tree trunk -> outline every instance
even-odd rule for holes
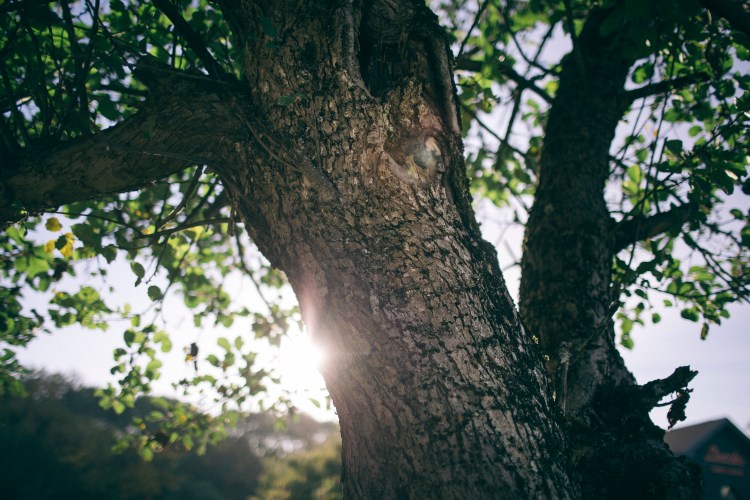
[[[244,68],[253,93],[247,110],[248,140],[237,145],[235,158],[219,171],[254,241],[274,265],[285,271],[301,305],[303,316],[314,340],[328,353],[322,372],[339,416],[343,443],[344,494],[353,498],[572,498],[576,490],[567,477],[563,437],[548,393],[541,355],[523,330],[500,273],[494,249],[482,240],[469,203],[446,44],[431,12],[417,3],[403,2],[398,11],[390,11],[393,2],[373,3],[362,13],[348,4],[329,5],[305,2],[284,7],[225,4],[224,11],[245,50]]]
[[[571,463],[580,481],[584,498],[695,498],[700,495],[700,471],[673,457],[663,441],[663,431],[651,423],[648,413],[665,393],[656,396],[639,388],[616,349],[612,316],[619,303],[619,290],[611,281],[613,260],[618,246],[615,229],[603,196],[609,173],[609,150],[618,122],[630,105],[624,85],[634,58],[616,35],[601,37],[599,28],[607,13],[593,10],[572,51],[563,61],[560,84],[547,124],[534,205],[527,224],[522,266],[520,306],[527,328],[539,337],[542,350],[548,355],[547,368],[556,399],[565,415]],[[694,372],[680,371],[665,386],[675,390],[694,376]]]

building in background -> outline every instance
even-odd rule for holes
[[[666,434],[665,440],[674,454],[685,456],[702,467],[704,472],[704,500],[750,500],[750,439],[729,420],[724,418],[673,430]]]

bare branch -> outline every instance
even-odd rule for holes
[[[626,98],[632,101],[642,98],[665,93],[694,85],[694,84],[709,81],[710,75],[703,73],[688,75],[653,83],[627,92]]]
[[[468,107],[469,106],[462,105],[462,108],[468,113],[469,113],[479,126],[493,137],[499,141],[501,146],[507,148],[516,154],[525,159],[527,154],[515,147],[511,144],[505,139],[501,137],[486,124],[480,119],[476,112]]]
[[[460,58],[463,54],[467,43],[470,37],[472,32],[478,24],[480,20],[482,15],[486,9],[489,4],[489,0],[485,0],[480,7],[477,12],[474,19],[473,23],[467,31],[465,36],[461,43],[460,48],[458,52],[457,58]]]
[[[617,410],[617,418],[623,421],[649,411],[655,407],[660,406],[659,402],[672,393],[676,397],[667,405],[672,406],[670,420],[684,420],[684,415],[680,415],[680,410],[688,398],[691,391],[687,386],[699,372],[691,370],[689,366],[683,366],[675,369],[673,373],[664,379],[657,379],[642,385],[625,385],[617,387],[609,391],[603,391],[598,402],[602,408]]]
[[[162,237],[171,235],[175,233],[180,232],[196,227],[201,227],[224,223],[230,223],[231,219],[227,217],[221,217],[223,218],[204,219],[187,222],[171,228],[162,230],[149,234],[142,234],[138,236],[138,238],[156,240]]]
[[[157,227],[161,228],[176,218],[179,214],[186,206],[191,197],[192,197],[200,179],[203,174],[204,167],[201,165],[197,167],[192,179],[180,203],[162,220],[157,225]]]
[[[21,219],[27,214],[94,197],[138,188],[194,164],[218,165],[222,164],[221,147],[227,137],[237,137],[245,127],[237,110],[232,108],[233,97],[229,88],[213,86],[175,74],[163,76],[140,111],[120,124],[105,131],[52,146],[41,145],[27,149],[0,164],[0,228]]]

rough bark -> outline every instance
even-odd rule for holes
[[[609,149],[618,123],[631,101],[624,88],[629,69],[634,62],[617,38],[599,36],[599,25],[607,13],[593,11],[571,53],[563,61],[559,89],[551,109],[546,129],[535,202],[527,224],[522,267],[520,306],[525,322],[531,333],[538,335],[543,351],[548,355],[547,370],[554,387],[556,400],[565,414],[572,464],[581,482],[583,496],[589,498],[691,498],[699,494],[699,476],[683,462],[674,459],[662,441],[663,432],[650,422],[647,412],[653,407],[639,403],[634,379],[615,348],[615,335],[612,317],[618,302],[618,289],[611,282],[612,261],[626,237],[637,238],[618,231],[610,217],[604,198],[605,183],[609,175]],[[626,388],[632,388],[631,397],[625,397]]]
[[[250,115],[265,118],[248,122],[253,141],[237,152],[237,166],[220,170],[253,239],[272,263],[285,271],[298,297],[308,329],[327,354],[323,375],[339,416],[343,445],[344,492],[352,498],[569,498],[576,494],[567,477],[563,441],[547,391],[540,354],[524,332],[497,265],[495,251],[482,240],[470,210],[445,45],[431,13],[415,2],[374,2],[360,12],[346,1],[333,4],[302,3],[282,7],[227,3],[222,7],[245,49],[244,71],[253,93]],[[271,20],[276,37],[259,37],[262,19]],[[397,21],[389,14],[401,8]]]

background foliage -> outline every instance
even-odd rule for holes
[[[132,433],[131,420],[162,409],[158,401],[141,398],[132,409],[120,415],[100,409],[94,389],[80,386],[57,375],[34,374],[24,381],[30,397],[0,396],[0,452],[5,459],[0,470],[4,499],[78,498],[83,499],[186,499],[215,500],[335,498],[340,475],[340,449],[337,424],[319,423],[305,415],[280,421],[271,414],[251,414],[239,421],[229,437],[200,455],[194,451],[185,453],[165,442],[162,453],[145,463],[133,449],[113,455],[111,449],[117,435]]]

